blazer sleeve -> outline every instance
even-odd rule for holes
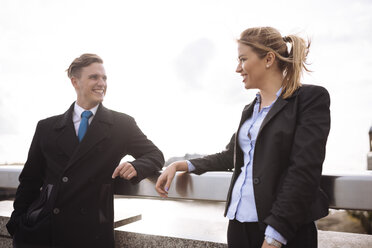
[[[211,155],[206,156],[202,158],[192,159],[189,161],[195,166],[195,170],[191,173],[199,174],[198,175],[208,171],[227,171],[232,169],[234,165],[233,161],[234,159],[235,138],[235,134],[233,134],[230,141],[226,147],[226,149],[222,152]]]
[[[161,170],[164,164],[164,160],[163,153],[154,145],[152,141],[147,138],[146,136],[140,129],[133,118],[130,118],[130,129],[131,135],[128,148],[128,154],[136,159],[130,163],[135,167],[137,173],[137,177],[133,178],[130,182],[136,183],[149,176],[156,174],[160,170]]]
[[[13,205],[14,206],[14,210],[8,223],[7,228],[10,234],[13,235],[18,224],[19,219],[22,214],[25,213],[31,204],[33,202],[37,199],[40,193],[40,189],[43,184],[43,180],[45,171],[45,164],[46,164],[40,145],[40,140],[42,127],[41,126],[41,122],[39,122],[36,129],[29,151],[27,160],[21,173],[19,177],[19,181],[20,183],[18,187]]]
[[[281,234],[288,240],[294,237],[296,230],[305,223],[310,211],[311,204],[316,200],[320,185],[322,166],[325,156],[325,149],[330,127],[330,100],[329,93],[322,87],[315,86],[305,89],[300,89],[297,117],[297,123],[289,159],[289,165],[282,182],[279,187],[277,197],[271,209],[271,214],[263,221],[267,224],[271,226]]]

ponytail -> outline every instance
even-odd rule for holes
[[[310,41],[306,44],[305,40],[299,36],[293,35],[288,35],[290,36],[283,37],[283,41],[291,44],[291,48],[287,58],[282,59],[285,64],[285,71],[284,69],[285,76],[283,82],[283,98],[286,98],[292,95],[294,91],[298,89],[301,85],[301,79],[304,71],[311,72],[306,66],[306,59],[309,52],[309,48],[311,43]]]

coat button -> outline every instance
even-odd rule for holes
[[[63,183],[64,181],[65,183],[69,181],[68,177],[63,177],[62,179]]]
[[[253,178],[253,183],[255,184],[259,184],[260,183],[260,179],[256,177],[257,178]]]
[[[60,213],[60,212],[59,208],[54,208],[53,211],[54,214],[56,215]]]

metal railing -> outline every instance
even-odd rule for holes
[[[370,150],[367,154],[367,170],[371,170],[372,172],[372,125],[369,130],[369,145],[370,149],[368,150]]]
[[[342,175],[326,174],[321,177],[321,186],[328,196],[330,201],[330,208],[338,209],[361,210],[372,210],[372,172],[368,171],[364,171],[357,174],[349,175]],[[210,201],[225,201],[232,174],[232,172],[208,172],[202,175],[197,175],[185,173],[177,173],[175,178],[169,191],[169,199],[175,199],[209,200]],[[115,179],[115,194],[120,195],[138,197],[159,197],[154,187],[156,182],[157,177],[155,176],[146,179],[135,185],[123,179]],[[18,186],[18,178],[23,166],[0,166],[0,189],[13,190]]]

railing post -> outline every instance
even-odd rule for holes
[[[367,155],[367,170],[372,170],[372,125],[369,130],[369,143],[370,149]]]
[[[370,152],[372,152],[372,125],[369,130],[369,138]]]

